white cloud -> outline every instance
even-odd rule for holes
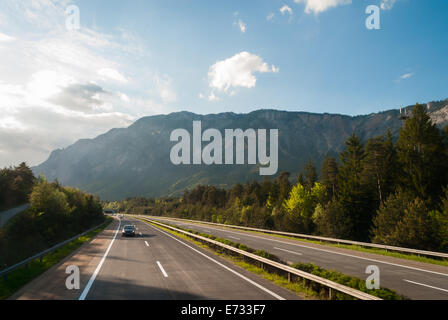
[[[295,3],[304,3],[305,5],[305,13],[310,14],[310,13],[314,13],[316,15],[329,9],[335,7],[342,5],[347,5],[352,3],[352,0],[294,0]]]
[[[32,165],[37,164],[47,159],[50,152],[56,148],[63,148],[74,142],[74,140],[82,138],[90,138],[103,133],[113,127],[124,127],[130,125],[133,119],[128,115],[120,113],[99,113],[87,115],[81,112],[69,111],[40,107],[37,113],[35,107],[27,107],[22,109],[11,119],[9,124],[11,127],[0,125],[0,153],[1,165],[17,164],[21,161],[25,161]],[[26,126],[22,125],[26,122]]]
[[[117,93],[119,97],[121,100],[122,101],[126,103],[131,101],[130,100],[130,99],[126,94],[119,92]]]
[[[269,13],[271,14],[268,14],[267,18],[266,16],[267,21],[272,21],[275,15],[274,13]]]
[[[0,32],[0,42],[8,42],[16,40],[14,39],[16,38],[12,37]]]
[[[239,18],[238,25],[239,27],[241,32],[244,33],[246,32],[247,25],[240,19]]]
[[[154,81],[156,89],[156,92],[163,102],[168,103],[177,101],[177,97],[176,93],[172,87],[172,79],[166,75],[160,76],[162,75],[156,74],[154,77]]]
[[[382,0],[381,5],[380,5],[382,10],[391,10],[393,7],[396,1],[397,0]]]
[[[110,68],[103,68],[99,70],[98,73],[103,79],[107,79],[112,80],[119,82],[124,83],[128,82],[128,79],[118,71],[114,69]]]
[[[216,62],[215,64],[210,67],[208,75],[209,79],[209,85],[211,88],[226,92],[230,88],[242,87],[249,88],[255,87],[257,79],[254,74],[256,72],[260,73],[279,72],[279,69],[273,65],[269,66],[261,57],[247,52],[241,52],[228,59]]]
[[[238,26],[238,27],[242,33],[245,33],[247,29],[247,27],[246,23],[243,22],[242,19],[238,19],[238,21],[235,20],[234,25]],[[233,15],[235,18],[239,16],[239,12],[237,10]]]
[[[53,149],[66,147],[81,138],[92,138],[112,128],[127,126],[139,117],[159,113],[167,113],[174,110],[168,104],[176,98],[170,78],[164,75],[157,78],[151,70],[131,69],[134,62],[138,65],[147,60],[147,49],[138,38],[122,30],[113,36],[96,31],[83,26],[77,32],[70,32],[65,27],[64,19],[65,9],[71,0],[2,0],[0,4],[2,32],[0,38],[0,167],[11,165],[26,161],[33,166],[45,160]],[[6,35],[13,34],[14,38]],[[149,86],[155,90],[148,90]]]
[[[400,79],[404,79],[402,80],[408,79],[414,76],[414,74],[412,71],[411,73],[407,73],[402,75],[401,77],[400,75]]]
[[[287,13],[290,15],[292,15],[293,11],[292,10],[288,5],[285,5],[280,8],[280,13],[281,11],[282,15],[285,15]]]
[[[217,101],[219,100],[219,96],[218,98],[213,91],[209,94],[208,99],[210,101]]]

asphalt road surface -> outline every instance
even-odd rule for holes
[[[235,242],[244,244],[255,249],[260,249],[276,255],[285,261],[292,263],[313,263],[326,269],[333,269],[348,275],[355,276],[365,280],[369,275],[365,273],[368,265],[377,265],[380,271],[380,286],[391,289],[412,299],[425,300],[448,300],[448,267],[368,253],[305,242],[249,232],[240,230],[215,226],[162,218],[160,222],[167,221],[171,224],[209,234]]]
[[[229,300],[264,300],[301,299],[297,295],[241,268],[205,250],[141,221],[126,217],[121,222],[117,220],[95,239],[27,285],[14,295],[10,299],[78,299],[95,300],[99,299],[164,300],[208,299]],[[66,268],[71,265],[78,265],[81,275],[80,290],[67,290],[65,283],[67,277]],[[126,224],[134,224],[137,228],[137,237],[121,237],[121,229]]]
[[[9,220],[16,215],[26,210],[30,206],[29,204],[25,204],[2,212],[0,212],[0,227],[3,227],[8,221]]]

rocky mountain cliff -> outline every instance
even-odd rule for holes
[[[319,168],[326,153],[334,155],[343,149],[345,139],[355,131],[363,140],[383,134],[389,129],[396,137],[402,124],[399,118],[400,110],[393,110],[354,117],[336,114],[319,114],[270,110],[259,110],[246,114],[227,113],[203,115],[184,112],[146,117],[138,120],[128,128],[114,129],[93,139],[81,140],[62,150],[54,150],[48,160],[33,169],[35,174],[43,173],[49,180],[57,179],[65,185],[75,186],[98,195],[105,200],[120,199],[132,196],[161,196],[178,195],[186,188],[199,184],[212,184],[226,187],[238,182],[255,179],[262,180],[257,165],[186,165],[174,166],[170,160],[170,150],[177,143],[169,141],[171,132],[178,128],[184,128],[191,133],[193,120],[202,120],[202,131],[214,127],[224,134],[224,129],[250,128],[279,129],[279,172],[289,171],[294,178],[309,159]],[[448,100],[428,103],[428,109],[434,122],[442,127],[448,123]],[[410,112],[411,107],[407,107],[401,112]]]

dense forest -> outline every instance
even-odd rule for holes
[[[19,167],[1,170],[2,185],[0,191],[0,198],[9,206],[16,204],[30,202],[30,208],[12,218],[0,231],[0,269],[13,264],[97,225],[104,221],[101,204],[98,198],[94,196],[73,188],[61,186],[57,181],[50,183],[43,177],[35,179],[30,170],[25,164],[21,164]]]
[[[34,185],[36,180],[32,171],[24,162],[19,165],[20,166],[0,169],[0,211],[6,209],[14,207],[28,202],[28,198]]]
[[[355,133],[345,141],[345,148],[339,155],[338,159],[326,156],[323,162],[320,177],[311,159],[296,179],[287,172],[283,172],[274,180],[266,180],[260,183],[255,181],[238,184],[227,190],[212,186],[200,185],[185,191],[182,197],[177,199],[158,199],[130,198],[121,202],[109,203],[110,207],[129,212],[186,218],[303,233],[423,249],[448,251],[448,129],[441,130],[432,123],[424,105],[416,104],[411,116],[405,120],[397,141],[393,140],[391,133],[370,139],[364,143]]]

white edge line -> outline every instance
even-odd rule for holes
[[[406,282],[412,283],[418,285],[434,289],[446,292],[448,292],[448,290],[446,289],[444,289],[436,287],[421,283],[412,281],[410,280],[402,279]]]
[[[419,268],[399,264],[368,258],[362,257],[354,255],[323,249],[308,246],[294,243],[286,242],[274,239],[269,239],[259,236],[251,235],[247,234],[243,234],[240,232],[236,232],[208,227],[205,228],[207,229],[221,231],[241,235],[239,236],[244,236],[257,238],[268,241],[272,241],[281,243],[289,245],[297,246],[310,249],[339,255],[346,256],[363,260],[371,261],[383,264],[385,264],[405,268],[418,271],[430,273],[448,277],[448,274]]]
[[[169,234],[157,228],[150,224],[147,224],[150,226],[160,232],[179,242],[185,246],[198,253],[206,258],[222,267],[227,270],[231,272],[262,290],[279,300],[287,300],[259,284],[255,282],[234,270],[226,266],[214,259],[210,257],[180,240]]]
[[[121,224],[121,220],[119,220],[119,225],[112,240],[107,249],[96,269],[92,275],[83,291],[78,300],[85,300],[86,297],[99,272],[111,248],[115,240],[119,230],[120,230]]]
[[[304,255],[301,253],[297,252],[284,249],[276,247],[273,248],[275,249],[287,252],[298,255]]]
[[[159,261],[157,261],[157,265],[158,265],[161,271],[164,276],[165,277],[167,278],[168,276],[163,267]]]

